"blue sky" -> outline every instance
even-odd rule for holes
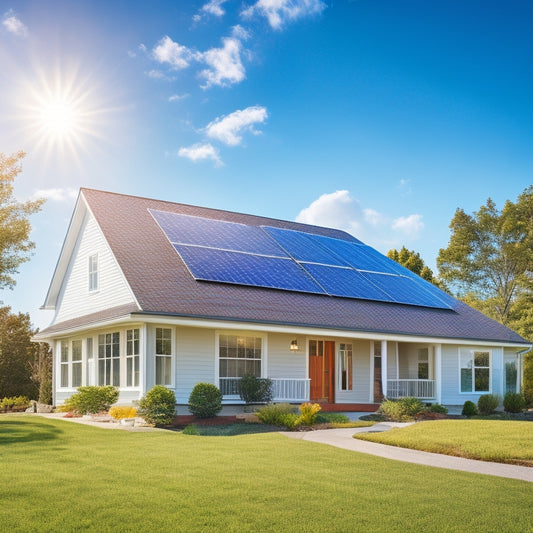
[[[88,187],[342,228],[383,252],[404,245],[419,252],[432,269],[439,249],[448,245],[449,224],[458,206],[472,213],[490,197],[499,205],[518,196],[533,180],[533,4],[529,1],[448,1],[216,0],[193,1],[0,1],[0,152],[9,153],[22,149],[28,152],[15,186],[18,199],[40,196],[49,198],[41,213],[32,217],[35,255],[21,267],[15,290],[0,290],[0,299],[15,310],[29,312],[35,326],[44,327],[53,317],[40,310],[58,257],[78,189]]]

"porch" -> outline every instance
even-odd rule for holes
[[[271,379],[272,383],[273,402],[304,402],[309,401],[310,387],[310,379],[280,378]],[[240,378],[220,378],[220,389],[224,400],[232,400],[230,401],[240,400],[240,392],[239,390]]]

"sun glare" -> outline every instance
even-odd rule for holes
[[[44,105],[38,117],[38,121],[42,132],[49,135],[57,138],[64,137],[75,134],[77,128],[79,127],[80,115],[79,111],[75,109],[71,102],[59,99],[55,99]]]

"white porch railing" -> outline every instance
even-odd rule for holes
[[[387,382],[387,397],[393,399],[405,397],[415,397],[421,399],[435,399],[435,380],[405,379],[389,380]]]
[[[272,385],[273,401],[278,402],[285,402],[290,401],[301,402],[309,400],[310,388],[310,379],[279,378],[281,379],[271,379]],[[221,392],[224,399],[240,399],[240,393],[239,388],[240,378],[219,378]]]

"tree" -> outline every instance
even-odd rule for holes
[[[528,186],[515,202],[507,201],[501,211],[497,209],[495,203],[489,198],[484,206],[471,216],[458,208],[450,224],[451,235],[448,247],[440,250],[437,262],[440,277],[456,290],[457,295],[465,302],[516,331],[524,338],[533,342],[533,186]],[[524,393],[529,404],[533,404],[533,355],[531,351],[524,359]]]
[[[442,284],[433,274],[432,270],[428,267],[420,256],[420,254],[410,250],[403,246],[400,251],[392,249],[387,252],[387,257],[393,260],[421,277],[427,281],[441,288],[443,288]]]
[[[32,201],[20,202],[15,200],[13,183],[15,178],[21,171],[20,161],[25,157],[23,150],[9,156],[0,152],[0,288],[13,288],[16,283],[12,275],[17,273],[20,264],[29,260],[29,254],[34,247],[34,243],[29,240],[31,228],[28,218],[30,215],[39,211],[44,201],[40,199]]]

